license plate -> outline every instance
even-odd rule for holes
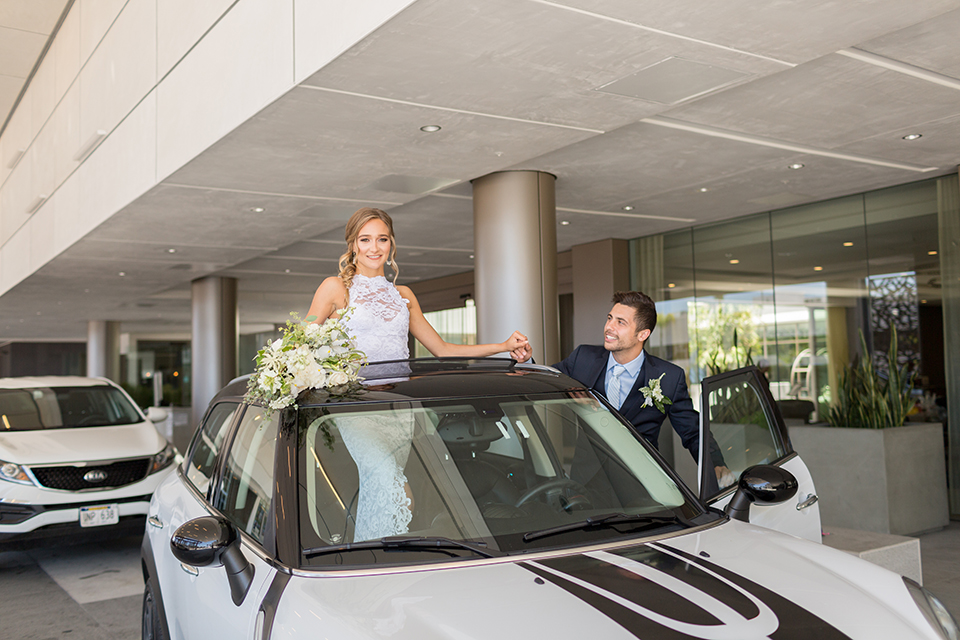
[[[79,522],[81,527],[90,527],[103,526],[117,524],[119,521],[119,509],[117,504],[104,505],[85,507],[81,507],[79,511]]]

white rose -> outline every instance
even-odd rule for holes
[[[345,384],[349,382],[349,378],[345,372],[339,371],[332,371],[327,377],[327,381],[329,385],[334,386]]]

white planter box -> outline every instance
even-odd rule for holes
[[[822,525],[901,535],[910,535],[943,528],[949,521],[942,425],[937,422],[885,429],[865,429],[805,426],[790,427],[789,432],[794,447],[809,468],[820,499]]]

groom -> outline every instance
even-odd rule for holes
[[[603,345],[580,345],[564,360],[553,367],[600,393],[625,417],[648,442],[658,448],[660,428],[667,415],[684,445],[697,461],[699,454],[699,418],[688,392],[683,368],[644,352],[644,345],[655,327],[657,316],[655,304],[651,298],[640,292],[616,292],[612,299],[613,305],[604,326]],[[645,399],[640,389],[658,377],[662,395],[672,403],[663,403],[664,413],[651,404],[644,405]]]

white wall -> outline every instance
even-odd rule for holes
[[[117,212],[403,9],[411,0],[375,0],[359,5],[325,0],[76,0],[0,139],[0,296]],[[107,133],[96,149],[81,162],[73,160],[79,149],[99,131]],[[27,211],[40,195],[48,197],[33,214]],[[22,156],[13,168],[7,166],[22,150]]]

